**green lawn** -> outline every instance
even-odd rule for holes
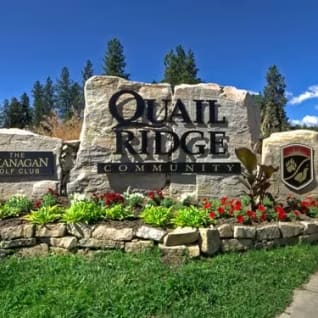
[[[52,256],[44,258],[29,259],[11,258],[0,262],[0,317],[10,318],[35,317],[149,317],[176,317],[180,318],[209,317],[229,317],[250,318],[273,317],[285,308],[292,296],[292,290],[302,284],[318,267],[318,246],[299,245],[267,251],[252,251],[247,253],[222,255],[209,259],[191,261],[184,265],[171,267],[161,262],[157,250],[139,255],[130,255],[115,251],[106,253],[90,259],[77,256]]]

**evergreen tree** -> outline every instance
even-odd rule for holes
[[[115,38],[107,42],[107,50],[104,57],[104,63],[103,67],[104,75],[108,75],[117,76],[127,79],[129,79],[129,74],[125,73],[125,69],[126,65],[125,58],[123,51],[123,47],[119,40]]]
[[[170,83],[173,86],[184,83],[188,84],[192,84],[199,83],[201,80],[197,76],[198,69],[197,69],[195,61],[194,53],[190,50],[186,53],[182,46],[180,45],[176,47],[175,52],[172,50],[165,56],[164,61],[165,70],[164,71],[164,79],[161,81]]]
[[[72,105],[72,86],[73,84],[70,78],[70,74],[68,68],[63,66],[60,77],[57,81],[56,90],[56,94],[57,108],[61,117],[64,119],[68,119],[72,116],[73,112]]]
[[[71,89],[71,96],[72,114],[73,116],[73,114],[79,117],[81,117],[82,116],[85,104],[84,103],[83,88],[76,82],[72,84]]]
[[[24,92],[21,97],[20,99],[21,109],[21,128],[23,128],[30,127],[30,126],[32,123],[32,111],[30,107],[30,101],[28,95]]]
[[[1,122],[2,120],[1,127],[6,128],[10,128],[11,123],[10,120],[10,113],[9,115],[10,109],[10,103],[8,99],[5,99],[3,104],[2,115]]]
[[[33,100],[33,111],[34,109],[33,123],[36,127],[37,126],[39,125],[43,118],[43,116],[47,114],[46,109],[46,107],[44,99],[44,89],[42,85],[39,81],[36,81],[33,86],[32,92]]]
[[[81,73],[82,75],[82,86],[84,89],[85,83],[89,78],[93,76],[94,71],[93,70],[93,65],[91,61],[89,60],[87,60],[85,65]]]
[[[8,115],[10,124],[10,128],[24,128],[23,125],[22,116],[23,118],[22,110],[22,106],[18,99],[15,97],[13,97],[10,103]]]
[[[53,82],[51,78],[49,76],[46,80],[46,82],[43,88],[43,103],[44,101],[43,115],[49,115],[54,111],[55,107],[55,90]]]
[[[287,130],[289,127],[288,123],[288,119],[284,108],[287,102],[287,98],[285,96],[285,90],[286,86],[284,78],[279,72],[277,67],[274,65],[269,67],[266,77],[267,83],[264,88],[261,105],[261,133],[263,137],[267,137],[273,132],[277,132]]]

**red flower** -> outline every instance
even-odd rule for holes
[[[294,210],[293,212],[296,217],[299,217],[301,214],[302,213],[298,210]]]
[[[235,200],[232,202],[232,206],[234,211],[240,211],[242,207],[242,205],[240,201],[241,200]]]
[[[239,214],[236,218],[237,222],[241,224],[245,223],[244,222],[244,216],[240,215]]]
[[[225,213],[225,211],[223,207],[219,207],[218,210],[219,214],[221,215]]]
[[[266,211],[266,207],[264,205],[260,204],[259,204],[257,208],[260,212],[265,212]]]
[[[211,202],[210,202],[206,200],[207,201],[204,201],[203,209],[204,207],[204,209],[208,209],[211,208],[212,205]]]
[[[247,214],[248,217],[254,220],[255,218],[256,220],[256,212],[249,210],[248,210],[246,214]]]
[[[260,217],[260,221],[265,221],[267,219],[267,215],[264,211]]]
[[[278,205],[275,209],[277,213],[277,216],[279,220],[283,221],[287,219],[287,214],[283,207],[279,206]]]
[[[216,213],[212,211],[209,213],[209,217],[212,219],[214,219],[216,217]]]
[[[228,197],[223,197],[220,199],[221,205],[225,205],[228,199]]]
[[[40,199],[39,199],[33,202],[33,208],[35,209],[39,209],[40,208],[42,204],[42,200]]]
[[[306,208],[309,207],[310,207],[311,203],[308,199],[304,199],[306,200],[301,201],[301,206]]]

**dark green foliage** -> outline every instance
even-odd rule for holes
[[[107,42],[107,50],[105,54],[104,60],[103,71],[105,75],[118,76],[127,79],[129,79],[129,74],[125,73],[125,69],[126,65],[125,58],[123,50],[123,47],[121,43],[117,38],[114,38]]]
[[[33,123],[36,127],[37,126],[39,125],[43,117],[46,113],[46,108],[44,98],[44,90],[42,84],[38,81],[36,81],[33,86],[32,92],[33,98],[33,104],[34,116]]]
[[[52,80],[49,76],[46,80],[46,82],[43,88],[44,109],[43,115],[49,115],[54,111],[55,105],[55,88]]]
[[[286,86],[284,78],[279,72],[277,67],[274,65],[269,68],[266,77],[267,84],[264,88],[261,104],[261,133],[263,137],[267,137],[273,132],[277,132],[286,130],[289,128],[288,119],[284,108],[287,102],[287,98],[285,96],[285,90]]]
[[[175,52],[172,50],[165,56],[164,61],[165,70],[164,71],[164,77],[162,82],[168,82],[173,86],[184,83],[189,84],[195,84],[201,81],[197,76],[198,69],[197,69],[195,61],[194,53],[190,50],[186,53],[181,45],[176,47]]]
[[[56,88],[56,106],[61,117],[65,120],[70,119],[73,115],[77,115],[81,112],[83,108],[82,95],[82,90],[81,86],[77,83],[71,80],[69,71],[67,67],[63,67],[61,73],[60,77],[57,81]]]
[[[93,66],[92,62],[89,60],[87,60],[85,65],[81,73],[82,75],[82,86],[84,89],[85,83],[89,78],[93,76],[94,73]]]
[[[1,127],[8,128],[10,127],[10,119],[9,115],[10,111],[10,103],[8,99],[5,99],[3,104],[3,108],[2,119],[1,117],[2,122]]]
[[[282,312],[291,300],[293,289],[300,286],[318,267],[318,246],[309,246],[303,245],[283,248],[270,251],[254,251],[242,254],[232,254],[222,255],[209,259],[189,262],[178,267],[171,267],[162,262],[156,250],[139,255],[127,254],[117,251],[106,252],[102,255],[87,259],[72,255],[68,256],[52,256],[45,258],[11,258],[0,262],[0,316],[8,318],[51,317],[79,318],[84,317],[108,318],[119,317],[124,318],[159,317],[208,318],[212,317],[225,318],[243,317],[248,318],[272,318]]]
[[[32,119],[32,115],[29,102],[29,98],[25,92],[21,97],[20,101],[15,97],[12,98],[10,103],[5,105],[5,127],[11,127],[20,128],[20,129],[28,127],[31,123]]]

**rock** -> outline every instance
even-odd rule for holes
[[[142,252],[148,249],[153,247],[154,245],[153,241],[139,240],[134,240],[130,242],[125,242],[125,252],[129,252],[136,253]]]
[[[71,250],[77,247],[77,240],[75,237],[71,236],[65,236],[67,237],[55,238],[50,238],[50,245],[56,247],[62,248],[64,249]]]
[[[152,227],[145,225],[141,225],[143,226],[139,227],[136,233],[136,237],[144,239],[150,239],[154,241],[161,242],[166,233],[167,232],[162,229],[160,229]]]
[[[235,153],[235,147],[251,146],[259,139],[259,111],[252,96],[246,91],[214,84],[177,85],[173,96],[170,84],[150,84],[128,81],[119,77],[109,76],[94,76],[87,81],[85,87],[86,105],[79,149],[75,165],[70,174],[70,181],[67,186],[68,193],[83,192],[104,192],[108,190],[123,192],[129,187],[133,190],[162,189],[170,184],[168,191],[174,197],[180,197],[184,193],[195,193],[195,197],[214,197],[223,196],[229,193],[233,196],[238,196],[243,188],[239,181],[238,176],[232,173],[215,175],[208,173],[204,174],[174,174],[168,175],[164,173],[124,173],[120,175],[96,169],[99,163],[110,163],[185,162],[210,163],[219,158],[225,163],[238,162]],[[147,145],[143,144],[143,151],[136,147],[141,145],[141,133],[142,126],[123,127],[126,132],[122,132],[120,127],[114,130],[118,123],[111,113],[110,101],[114,99],[114,94],[120,93],[124,90],[130,90],[119,97],[114,109],[118,110],[117,119],[121,117],[128,121],[135,121],[138,125],[146,123],[147,135]],[[204,154],[189,154],[179,148],[170,155],[165,154],[178,143],[176,138],[188,137],[183,133],[188,133],[189,138],[193,137],[194,143],[188,142],[189,150],[195,152],[202,149]],[[130,144],[132,151],[118,149],[124,143],[116,142],[116,134],[120,136],[135,138]],[[209,138],[214,138],[211,134],[211,130],[216,131],[223,131],[215,136],[216,141],[224,140],[224,145],[216,144],[216,151],[218,156],[212,154]],[[159,121],[164,120],[163,125],[156,125],[155,129],[151,128],[152,123],[145,115],[146,113]],[[161,136],[161,145],[155,144],[154,132]],[[181,113],[193,123],[191,126],[179,117]],[[136,100],[136,93],[139,100],[139,109],[144,115],[137,113]],[[155,150],[161,146],[163,154],[159,155]],[[204,111],[196,113],[196,109],[203,109]],[[132,154],[135,150],[139,155]],[[172,115],[172,120],[166,120]],[[209,124],[210,119],[215,122]],[[202,124],[195,123],[202,120]],[[223,156],[223,149],[227,150]],[[191,133],[190,129],[196,131]]]
[[[67,231],[69,234],[74,236],[78,238],[90,238],[94,227],[95,226],[83,223],[76,223],[74,224],[67,224]]]
[[[58,223],[56,224],[52,224],[42,225],[36,226],[36,231],[35,236],[38,237],[61,237],[65,236],[66,232],[66,225],[62,223]]]
[[[34,225],[30,224],[18,224],[20,225],[10,226],[0,227],[0,237],[4,240],[10,240],[20,238],[29,238],[33,236],[34,230]]]
[[[14,250],[6,249],[0,249],[0,261],[2,258],[6,258],[5,257],[14,253]]]
[[[68,193],[79,192],[104,192],[108,190],[113,190],[119,192],[127,190],[128,186],[133,190],[162,189],[166,183],[166,175],[163,173],[156,173],[155,177],[151,174],[122,174],[119,179],[117,174],[97,174],[97,163],[129,161],[136,161],[136,157],[125,151],[124,155],[115,154],[116,142],[115,133],[113,128],[117,123],[109,111],[109,100],[115,93],[121,90],[131,90],[139,94],[144,98],[153,100],[156,107],[156,113],[162,113],[163,109],[163,105],[162,100],[171,100],[172,94],[171,88],[169,84],[148,84],[130,81],[114,76],[94,76],[87,81],[85,87],[85,99],[86,101],[84,119],[82,127],[80,145],[75,166],[70,175],[70,182],[67,187]],[[135,114],[136,108],[136,102],[131,94],[126,94],[120,97],[120,107],[125,118],[130,118]],[[139,160],[145,162],[149,161],[149,155],[145,154],[138,154]],[[149,142],[149,148],[154,149],[153,138]],[[125,130],[132,131],[137,134],[136,128],[125,128]],[[157,160],[159,159],[159,155],[154,155],[152,159]],[[167,156],[163,156],[160,159],[167,160]],[[161,130],[167,130],[165,126]]]
[[[19,249],[19,250],[17,254],[23,257],[34,257],[47,256],[49,251],[48,245],[44,243],[43,243],[30,247],[23,248]]]
[[[2,200],[6,200],[17,193],[25,195],[30,198],[39,198],[43,193],[47,192],[48,188],[59,183],[62,177],[59,160],[62,146],[62,139],[39,135],[29,131],[13,128],[9,129],[0,129],[0,143],[1,151],[11,153],[13,157],[16,156],[27,158],[27,152],[51,152],[55,158],[55,163],[45,157],[49,165],[53,164],[51,171],[54,173],[46,171],[46,175],[36,180],[30,170],[28,173],[22,175],[16,170],[13,175],[17,175],[17,182],[8,182],[4,179],[5,175],[1,174],[0,190],[0,195]],[[39,172],[44,171],[42,166],[38,168],[43,170]],[[18,168],[12,167],[10,169],[16,169]],[[10,174],[11,181],[12,181],[12,175]]]
[[[51,189],[56,192],[59,193],[60,187],[60,181],[49,180],[45,180],[43,181],[39,181],[36,183],[35,183],[33,187],[32,196],[34,199],[39,198],[40,198],[48,192],[48,189]]]
[[[303,233],[304,231],[304,225],[300,223],[281,222],[279,222],[279,227],[283,238],[295,237]]]
[[[256,228],[253,226],[235,225],[234,228],[234,238],[241,239],[255,239],[256,233]]]
[[[259,140],[259,113],[254,101],[247,91],[237,89],[233,87],[223,86],[212,83],[201,83],[196,85],[183,84],[175,86],[173,98],[174,103],[179,100],[182,102],[187,112],[194,117],[196,106],[194,100],[216,101],[217,108],[216,113],[217,120],[221,121],[225,117],[225,123],[219,123],[209,124],[208,102],[202,102],[203,107],[208,106],[202,117],[204,124],[194,126],[195,130],[203,134],[203,136],[208,136],[212,127],[224,132],[229,139],[223,143],[229,153],[222,157],[222,162],[238,162],[235,152],[235,148],[240,147],[250,147]],[[239,176],[231,174],[227,175],[201,173],[196,175],[178,174],[172,174],[170,178],[170,194],[176,197],[180,197],[183,193],[195,191],[198,198],[211,197],[219,197],[226,196],[230,193],[232,197],[239,196],[244,188],[239,181]],[[218,156],[212,156],[206,148],[204,155],[197,156],[189,155],[180,148],[172,154],[172,162],[193,162],[194,160],[199,163],[212,162]],[[188,124],[177,119],[174,125],[172,125],[172,131],[180,136],[189,130]],[[197,147],[193,141],[195,152]],[[220,153],[224,149],[219,149]],[[222,138],[222,134],[218,136]],[[205,143],[200,142],[200,145]]]
[[[302,243],[307,243],[311,244],[316,243],[318,242],[318,233],[314,233],[316,234],[304,235],[299,236],[299,242]]]
[[[233,238],[234,233],[233,230],[233,226],[229,224],[223,224],[219,226],[218,225],[217,229],[219,232],[220,238]]]
[[[279,226],[276,224],[268,224],[270,225],[266,225],[258,227],[257,226],[256,232],[256,236],[257,240],[261,241],[264,240],[273,240],[279,238],[280,238],[280,233]]]
[[[199,228],[200,239],[199,240],[199,245],[202,252],[203,253],[208,255],[212,255],[219,251],[221,247],[221,242],[218,230],[213,228]]]
[[[17,239],[8,241],[0,241],[0,250],[1,248],[5,249],[16,248],[21,247],[32,246],[36,244],[36,239],[34,238],[19,238],[21,239]]]
[[[196,258],[200,257],[200,249],[199,245],[191,245],[187,246],[187,253],[189,258]]]
[[[281,147],[290,144],[303,144],[312,147],[314,153],[318,153],[318,132],[310,130],[293,130],[284,132],[272,133],[270,137],[263,140],[262,157],[262,163],[268,165],[272,165],[281,169]],[[279,200],[286,200],[286,197],[291,194],[298,196],[299,192],[292,188],[287,186],[281,179],[281,170],[280,170],[274,174],[271,179],[271,186],[268,191]],[[313,184],[315,183],[311,183],[302,190],[302,193],[311,194],[317,197],[318,193],[318,187]],[[313,159],[314,180],[317,180],[318,176],[318,161]]]
[[[134,233],[132,228],[121,228],[123,229],[110,228],[106,225],[97,225],[93,232],[92,233],[92,238],[103,240],[125,241],[130,241],[134,238]]]
[[[300,222],[304,227],[304,235],[307,235],[314,234],[318,233],[318,223],[317,223],[314,221],[302,221]]]
[[[253,248],[253,240],[251,239],[223,239],[222,242],[222,248],[223,252],[241,251],[245,251],[249,249]]]
[[[199,240],[199,236],[198,232],[195,228],[185,227],[183,228],[178,228],[168,233],[164,238],[164,245],[167,246],[185,245],[189,244],[194,243]]]
[[[124,247],[124,242],[111,240],[101,240],[93,238],[83,238],[85,239],[80,239],[78,243],[78,246],[83,248],[98,249],[123,249]]]

